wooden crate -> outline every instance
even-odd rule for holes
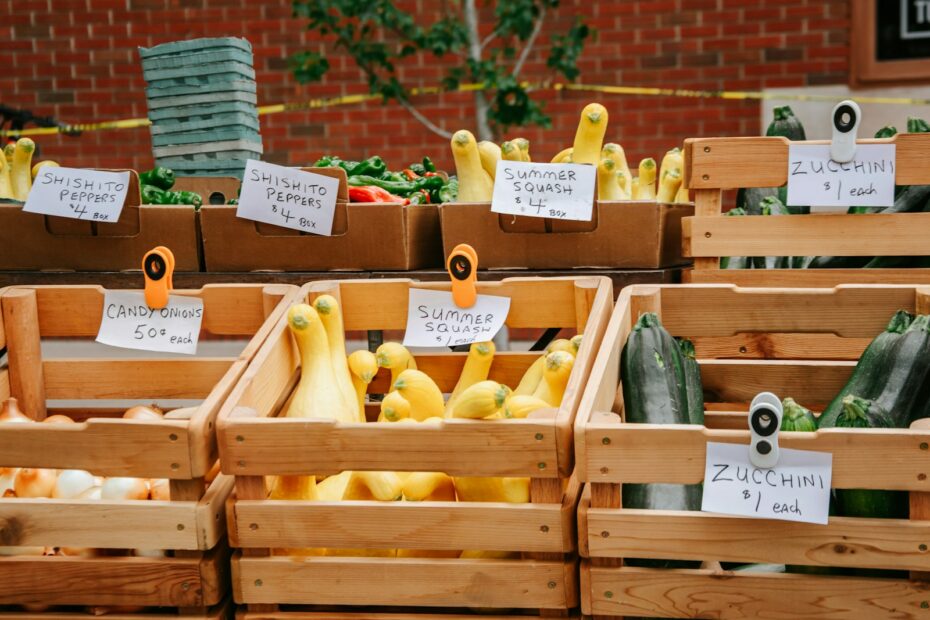
[[[732,283],[745,286],[804,287],[830,287],[845,283],[902,284],[930,284],[930,269],[818,269],[724,270],[719,267],[720,256],[930,256],[930,212],[914,213],[854,215],[828,213],[786,217],[723,217],[722,191],[738,188],[783,186],[787,181],[789,140],[779,137],[692,139],[686,141],[686,182],[695,195],[695,216],[683,219],[683,254],[694,258],[694,270],[684,276],[692,283]],[[930,134],[901,134],[886,140],[859,140],[860,144],[891,143],[896,145],[896,182],[901,185],[930,185],[930,169],[926,164],[930,151]],[[805,144],[828,144],[828,141],[810,141]]]
[[[241,549],[233,558],[234,599],[248,606],[248,617],[263,617],[281,605],[340,605],[340,612],[321,617],[355,618],[343,606],[401,607],[457,609],[471,607],[532,610],[541,615],[566,615],[577,603],[577,570],[574,513],[580,487],[573,473],[572,421],[611,307],[612,291],[608,278],[516,278],[477,285],[480,293],[509,296],[512,301],[507,324],[512,328],[558,328],[585,334],[561,407],[538,412],[536,417],[492,423],[469,420],[448,420],[439,425],[347,424],[329,421],[275,418],[299,377],[298,355],[284,320],[280,321],[220,413],[218,438],[223,472],[236,475],[236,498],[228,511],[231,546]],[[308,502],[268,500],[263,475],[332,474],[345,470],[443,471],[451,475],[531,477],[532,504],[444,502]],[[408,291],[412,286],[449,291],[449,283],[415,283],[410,280],[324,282],[309,284],[302,291],[309,300],[327,292],[340,297],[347,331],[405,329]],[[312,547],[441,550],[473,549],[522,552],[522,560],[270,556],[270,549]],[[451,392],[460,373],[466,353],[417,354],[418,367],[432,377],[446,393]],[[514,386],[539,353],[497,352],[490,377]],[[369,388],[372,395],[387,392],[389,376],[381,371]],[[369,421],[377,418],[378,403],[368,404]]]
[[[634,286],[621,292],[575,422],[578,472],[588,484],[579,509],[580,552],[585,559],[582,569],[582,609],[596,618],[637,617],[741,619],[752,618],[867,618],[871,620],[929,617],[930,589],[924,579],[930,572],[930,501],[928,428],[867,430],[826,429],[813,433],[781,433],[781,447],[832,452],[834,488],[898,489],[911,492],[910,521],[831,517],[827,526],[720,516],[699,512],[620,509],[620,483],[697,483],[703,480],[706,442],[748,443],[747,403],[760,391],[769,390],[820,410],[844,385],[866,345],[881,332],[896,309],[930,313],[930,287],[845,285],[831,289],[750,289],[728,285]],[[706,426],[623,424],[623,396],[619,378],[620,352],[639,314],[657,311],[670,334],[693,339],[700,362],[707,404]],[[658,569],[623,566],[623,557],[709,561],[788,564],[911,571],[911,579],[769,573],[753,574],[707,569]]]
[[[104,290],[95,286],[15,287],[0,291],[3,324],[0,341],[8,353],[8,366],[0,371],[0,398],[17,397],[23,411],[37,419],[62,412],[79,423],[72,425],[20,424],[0,425],[0,466],[88,470],[96,475],[170,479],[171,501],[109,501],[0,498],[0,545],[116,549],[165,549],[173,551],[165,558],[122,557],[0,556],[0,607],[26,604],[73,605],[126,605],[175,608],[175,613],[211,618],[228,592],[229,549],[225,541],[225,503],[233,488],[233,477],[220,475],[207,487],[205,478],[216,461],[215,421],[221,406],[298,289],[283,285],[214,285],[175,294],[200,297],[205,304],[201,341],[233,337],[247,343],[240,354],[227,357],[169,357],[162,354],[87,358],[50,358],[42,356],[41,345],[55,339],[94,339],[102,316]],[[196,405],[156,422],[121,419],[125,406],[115,407],[114,400],[144,404],[180,400]]]

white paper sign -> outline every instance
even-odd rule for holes
[[[169,303],[165,308],[157,310],[150,308],[146,303],[144,293],[140,291],[106,291],[102,319],[96,341],[111,346],[133,349],[188,354],[196,354],[203,314],[203,301],[199,298],[183,296],[169,296]]]
[[[728,444],[708,442],[703,489],[702,511],[740,516],[826,524],[828,517],[832,470],[832,454],[780,448],[778,465],[770,469],[755,468],[750,461],[748,444]]]
[[[847,163],[837,163],[830,158],[830,145],[816,145],[790,144],[789,149],[789,161],[787,205],[812,206],[812,212],[823,211],[845,211],[849,206],[884,207],[893,205],[894,199],[896,144],[857,145],[855,158]]]
[[[467,309],[459,308],[455,303],[450,292],[410,288],[409,293],[408,316],[403,344],[407,346],[430,347],[449,347],[487,341],[491,340],[503,326],[508,314],[511,300],[507,297],[484,295],[478,295],[475,305]]]
[[[118,222],[126,198],[130,176],[130,172],[115,172],[47,166],[40,169],[29,194],[23,210],[27,212],[100,222]]]
[[[327,236],[331,235],[339,184],[336,178],[254,160],[248,160],[243,179],[237,212],[237,217]]]
[[[568,220],[591,221],[595,194],[596,168],[590,165],[517,162],[502,160],[497,164],[491,210],[497,213]]]

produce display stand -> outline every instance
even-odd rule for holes
[[[207,205],[200,211],[206,271],[290,270],[297,271],[353,270],[365,271],[378,269],[407,270],[441,266],[443,261],[437,205],[402,205],[398,203],[349,203],[346,172],[339,168],[303,168],[308,171],[339,179],[339,188],[331,236],[314,235],[283,227],[249,221],[236,217],[236,205]]]
[[[725,189],[783,186],[787,182],[789,140],[779,137],[687,139],[685,143],[686,183],[695,195],[695,216],[683,219],[683,255],[694,258],[694,269],[685,275],[687,281],[698,283],[732,283],[747,286],[802,287],[829,287],[845,283],[910,284],[930,283],[930,269],[881,268],[869,269],[720,269],[719,258],[727,256],[930,256],[930,212],[862,215],[829,213],[787,217],[724,217],[722,196]],[[857,144],[896,144],[896,184],[901,185],[930,185],[930,134],[898,134],[891,139],[860,139]],[[829,141],[807,141],[799,144],[829,144]]]
[[[560,408],[545,409],[528,419],[493,422],[478,420],[447,420],[439,424],[346,424],[323,420],[276,418],[299,377],[298,355],[285,321],[280,320],[223,408],[217,425],[222,471],[236,476],[235,496],[227,510],[231,546],[237,549],[232,564],[234,599],[247,607],[244,618],[409,618],[413,609],[430,618],[473,618],[472,607],[506,618],[514,613],[565,616],[578,604],[575,513],[580,486],[573,472],[572,422],[612,305],[611,283],[604,278],[516,279],[476,285],[479,293],[511,297],[507,326],[518,329],[562,328],[564,332],[585,334]],[[531,477],[531,504],[448,502],[328,502],[268,500],[264,475],[332,474],[345,470],[444,471],[450,475]],[[417,283],[407,279],[309,283],[301,292],[308,300],[329,292],[341,300],[346,332],[377,330],[401,332],[406,326],[408,290],[412,287],[449,291],[448,275],[444,283]],[[465,549],[522,552],[522,559],[399,558],[373,557],[304,557],[271,555],[271,549],[320,547],[454,551]],[[416,356],[418,367],[432,377],[444,392],[452,391],[467,354],[439,352]],[[514,386],[539,353],[498,351],[489,378]],[[371,395],[387,392],[390,379],[383,369],[368,388]],[[367,407],[369,421],[377,419],[378,404]]]
[[[200,260],[197,215],[192,205],[142,205],[138,173],[130,170],[130,180],[125,203],[118,221],[111,223],[72,219],[24,212],[21,204],[0,200],[0,269],[22,271],[59,270],[103,271],[138,268],[140,256],[153,247],[160,245],[171,246],[178,271],[196,271],[200,269]]]
[[[276,285],[212,285],[199,290],[176,290],[172,293],[202,298],[204,307],[201,342],[213,338],[237,338],[248,343],[238,356],[185,358],[154,356],[43,359],[42,342],[52,339],[93,339],[98,331],[104,303],[104,289],[94,286],[6,288],[0,294],[3,324],[0,340],[8,355],[8,366],[0,372],[0,398],[15,397],[26,414],[40,421],[51,414],[66,414],[77,424],[0,424],[0,466],[87,470],[96,475],[170,479],[170,501],[0,498],[0,542],[3,546],[171,550],[169,557],[0,556],[0,618],[48,618],[49,614],[22,612],[18,605],[171,607],[182,617],[221,618],[227,610],[229,551],[225,536],[225,503],[235,484],[231,476],[218,475],[208,486],[204,481],[217,459],[215,420],[224,401],[297,291],[295,287]],[[174,399],[197,401],[195,406],[167,412],[164,421],[123,420],[124,407],[114,407],[113,399],[145,404]]]
[[[682,218],[695,212],[692,204],[664,204],[653,201],[596,201],[591,222],[556,220],[545,218],[515,216],[491,212],[491,203],[448,203],[439,207],[444,254],[448,255],[460,242],[472,245],[481,257],[482,267],[493,269],[647,268],[654,269],[684,264],[680,246]]]
[[[620,483],[700,483],[704,476],[706,441],[749,444],[748,403],[761,390],[792,397],[817,411],[841,389],[865,347],[898,309],[930,313],[930,287],[845,285],[830,289],[739,288],[731,285],[630,287],[621,293],[600,349],[577,417],[575,434],[578,471],[588,484],[579,511],[580,550],[582,555],[582,610],[596,618],[637,617],[742,619],[747,618],[925,618],[930,611],[928,537],[930,533],[930,482],[928,478],[930,430],[919,421],[910,429],[830,429],[809,433],[780,432],[780,447],[831,452],[833,488],[885,489],[910,491],[910,520],[830,517],[828,526],[721,516],[706,513],[621,509]],[[656,312],[671,335],[691,338],[697,351],[707,401],[706,426],[623,424],[623,393],[618,380],[621,350],[638,316],[644,312]],[[622,558],[767,563],[911,571],[911,579],[806,574],[729,572],[718,569],[665,569],[624,566]]]

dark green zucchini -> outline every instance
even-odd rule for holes
[[[679,343],[683,357],[688,405],[689,419],[691,424],[704,425],[704,398],[700,367],[696,359],[696,353],[692,341],[682,338]]]
[[[774,109],[774,119],[767,128],[766,136],[780,136],[793,141],[801,141],[806,140],[806,134],[803,126],[799,119],[795,116],[790,106],[781,106]]]
[[[889,518],[906,519],[908,515],[908,493],[900,491],[868,490],[857,489],[835,489],[838,514],[845,517]],[[893,417],[875,402],[851,394],[843,398],[843,410],[838,417],[836,423],[836,428],[892,428],[896,427]]]
[[[907,133],[930,133],[930,125],[922,119],[914,117],[908,117],[907,122]]]
[[[819,256],[813,258],[808,267],[812,269],[852,269],[861,268],[870,261],[872,257],[852,256]]]
[[[886,362],[894,346],[910,325],[913,318],[911,314],[903,310],[899,310],[893,316],[882,333],[875,338],[863,352],[856,367],[847,383],[821,414],[818,424],[822,429],[834,426],[837,418],[843,409],[843,398],[853,393],[868,397],[876,396],[876,389],[881,383]]]
[[[753,267],[757,269],[783,269],[791,267],[791,257],[773,256],[767,257],[753,257],[752,260]],[[775,215],[790,215],[790,213],[781,200],[774,196],[769,196],[762,200],[760,206],[761,211],[760,215],[766,216]]]
[[[721,257],[720,262],[720,269],[748,269],[752,267],[751,259],[748,257]],[[743,216],[747,215],[747,211],[741,207],[737,207],[727,212],[726,216]]]
[[[780,431],[815,432],[817,429],[817,422],[811,411],[797,403],[795,400],[789,397],[782,400],[783,412],[783,416]]]
[[[737,191],[736,207],[745,210],[748,215],[757,215],[761,214],[761,205],[763,200],[767,198],[774,197],[778,198],[780,188],[772,187],[764,188],[742,188]]]
[[[900,428],[907,428],[916,416],[922,413],[925,403],[920,399],[930,379],[930,315],[920,315],[913,319],[910,325],[893,346],[879,372],[882,379],[878,386],[878,391],[872,398],[875,405],[891,416],[893,427]]]
[[[662,326],[657,315],[645,312],[637,321],[622,351],[620,369],[624,400],[624,420],[629,423],[670,424],[690,424],[683,355],[678,344]],[[622,489],[623,508],[661,510],[699,511],[701,506],[701,485],[653,484],[623,484]],[[700,562],[665,560],[626,560],[630,565],[666,568],[699,566]]]
[[[893,137],[898,133],[896,127],[892,126],[884,126],[875,133],[874,137],[877,139],[885,139]]]

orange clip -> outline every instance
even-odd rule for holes
[[[459,308],[469,308],[475,305],[477,297],[476,283],[477,279],[478,259],[476,251],[469,244],[460,244],[454,248],[447,261],[447,269],[451,279],[453,300]]]
[[[142,267],[145,283],[145,297],[146,303],[150,308],[159,309],[166,307],[169,300],[169,295],[173,287],[173,272],[175,265],[175,260],[172,252],[166,246],[159,246],[146,253],[143,258]]]

